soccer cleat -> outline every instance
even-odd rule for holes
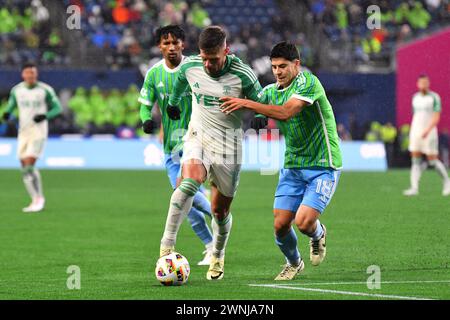
[[[45,199],[43,198],[35,198],[31,204],[27,207],[26,207],[21,210],[25,213],[30,213],[39,212],[43,210],[45,205]]]
[[[160,257],[161,257],[171,254],[173,251],[174,253],[174,249],[173,245],[172,247],[162,247],[161,245],[160,250]]]
[[[324,259],[326,255],[326,229],[324,225],[322,223],[323,233],[322,237],[318,240],[314,241],[315,240],[310,239],[310,260],[313,266],[318,266]]]
[[[220,259],[212,255],[211,258],[211,262],[206,276],[207,280],[219,280],[223,278],[224,274],[224,258]]]
[[[444,187],[442,193],[443,196],[449,196],[450,194],[450,180],[448,180],[444,185]]]
[[[290,280],[294,279],[297,274],[301,273],[304,269],[304,264],[303,260],[300,260],[300,263],[297,265],[293,265],[289,263],[285,264],[283,269],[274,280],[279,281]]]
[[[197,265],[201,266],[204,265],[210,265],[212,257],[212,250],[210,250],[206,249],[202,254],[204,254],[204,258],[202,260],[197,263]]]
[[[408,196],[415,196],[419,194],[418,190],[416,189],[411,188],[403,191],[403,195]]]

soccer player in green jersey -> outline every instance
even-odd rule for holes
[[[32,200],[31,204],[23,209],[23,212],[38,212],[44,210],[45,200],[43,192],[41,176],[35,165],[38,158],[42,155],[48,135],[48,123],[47,119],[51,119],[58,115],[61,111],[61,107],[58,99],[53,89],[48,85],[42,82],[38,81],[38,70],[36,65],[32,63],[26,63],[22,69],[22,77],[24,81],[18,84],[12,88],[8,103],[7,109],[3,116],[4,121],[8,121],[14,109],[18,106],[19,114],[18,146],[17,153],[21,163],[24,184]]]
[[[182,112],[179,121],[171,121],[168,116],[167,111],[169,95],[172,93],[175,80],[180,71],[180,65],[185,58],[182,54],[184,47],[185,33],[178,25],[170,25],[156,29],[155,38],[158,46],[164,58],[150,68],[146,75],[142,89],[140,93],[139,102],[141,103],[140,114],[143,125],[143,131],[149,134],[152,133],[152,108],[156,102],[160,109],[162,117],[163,141],[165,156],[165,164],[170,182],[173,189],[176,189],[180,171],[180,158],[182,154],[182,138],[186,132],[191,115],[191,104],[192,100],[190,92],[184,93],[180,100],[180,104]],[[205,214],[211,216],[211,206],[208,200],[201,190],[195,194],[193,206],[188,215],[188,219],[195,233],[201,240],[205,246],[204,259],[197,264],[201,265],[209,265],[212,252],[212,235],[205,219]]]
[[[211,202],[213,217],[213,256],[207,275],[207,280],[219,280],[223,278],[225,250],[232,224],[230,208],[238,186],[241,166],[242,121],[243,113],[238,111],[232,115],[226,115],[220,111],[220,97],[226,96],[245,97],[257,100],[262,94],[262,88],[251,68],[229,52],[224,30],[217,26],[210,26],[202,31],[199,38],[200,55],[189,57],[181,66],[180,72],[174,86],[174,93],[170,96],[168,111],[172,121],[179,121],[183,107],[180,105],[183,93],[190,88],[192,92],[192,114],[184,144],[182,170],[183,181],[172,195],[164,234],[161,241],[160,256],[173,252],[179,227],[192,205],[193,197],[203,182],[208,178],[211,185]]]
[[[332,107],[318,78],[309,72],[300,72],[300,59],[298,51],[294,45],[286,42],[281,42],[272,49],[270,58],[276,82],[264,88],[264,104],[244,99],[227,97],[223,98],[222,111],[227,114],[233,114],[243,107],[277,120],[280,128],[285,138],[286,148],[284,166],[280,173],[274,204],[274,223],[276,242],[286,258],[287,263],[275,280],[291,280],[305,267],[297,246],[297,235],[291,226],[293,221],[301,232],[310,238],[310,261],[315,267],[322,262],[326,253],[326,228],[318,219],[330,201],[334,193],[339,179],[342,162],[336,125]]]

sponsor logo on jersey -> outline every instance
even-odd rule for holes
[[[157,87],[159,88],[164,87],[164,85],[162,81],[160,81]]]
[[[200,86],[198,82],[197,81],[193,86],[194,88],[198,88],[199,90]]]

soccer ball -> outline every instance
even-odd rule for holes
[[[187,282],[190,272],[190,268],[188,260],[181,254],[176,252],[173,252],[169,254],[160,258],[159,259],[156,264],[155,274],[157,279],[162,285],[167,286],[179,286],[184,284]]]

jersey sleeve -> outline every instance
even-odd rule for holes
[[[138,100],[142,105],[144,105],[152,107],[156,100],[156,95],[152,72],[147,72],[147,73],[142,87],[140,93]]]
[[[140,102],[140,117],[142,122],[152,119],[152,112],[153,106],[156,101],[156,92],[153,78],[153,74],[150,70],[146,75],[144,82],[139,95],[138,102]]]
[[[442,108],[441,105],[441,100],[439,95],[437,94],[433,94],[433,111],[436,112],[441,112]]]
[[[182,97],[183,94],[190,89],[189,84],[187,80],[186,73],[189,68],[190,63],[190,59],[188,57],[182,64],[180,68],[180,71],[178,75],[175,80],[173,87],[173,91],[169,98],[169,105],[173,106],[177,106],[180,104]]]
[[[7,113],[11,113],[17,106],[17,102],[15,94],[15,89],[11,90],[10,97],[9,97],[7,106],[6,111]]]
[[[48,119],[51,119],[55,117],[61,113],[62,109],[61,105],[57,96],[54,90],[50,87],[46,87],[45,92],[46,90],[46,102],[49,109],[46,115]]]
[[[295,81],[295,88],[294,92],[290,98],[295,98],[300,100],[305,101],[309,104],[313,104],[317,100],[319,99],[321,94],[322,94],[322,90],[320,90],[320,84],[318,79],[313,75],[309,73],[305,73],[298,77]]]

